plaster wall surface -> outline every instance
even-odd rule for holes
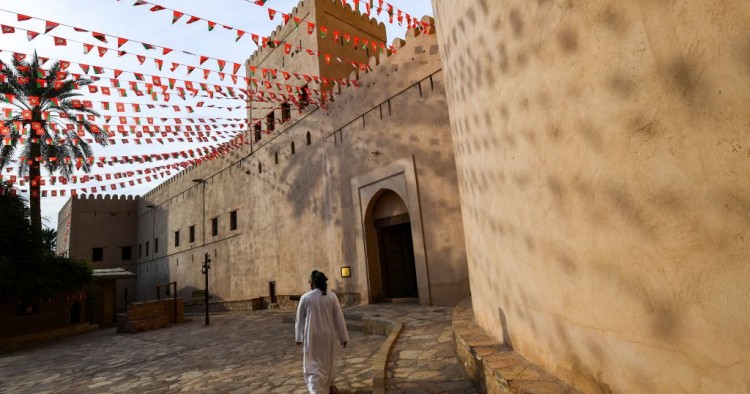
[[[80,195],[69,199],[59,213],[57,253],[72,258],[88,261],[94,269],[122,268],[136,274],[137,268],[137,198],[126,196]],[[136,297],[137,286],[134,279],[118,280],[115,292],[117,305],[124,305],[124,300],[133,301]],[[93,248],[102,248],[101,261],[93,261]],[[130,249],[130,259],[123,252],[124,248]]]
[[[358,264],[355,228],[356,218],[350,182],[354,177],[407,157],[415,163],[427,258],[432,304],[454,304],[468,295],[468,279],[455,170],[440,59],[435,35],[415,36],[411,31],[406,44],[395,54],[369,60],[375,71],[359,77],[360,88],[343,88],[325,110],[312,106],[300,111],[296,109],[290,122],[279,125],[274,135],[264,135],[257,144],[186,171],[145,195],[138,208],[139,245],[161,238],[159,253],[139,256],[139,287],[144,300],[151,298],[156,284],[176,280],[181,297],[189,298],[192,290],[204,288],[201,264],[206,252],[213,259],[209,277],[209,287],[214,300],[245,300],[268,295],[268,282],[275,281],[277,294],[301,294],[308,289],[307,279],[313,269],[323,270],[329,277],[329,287],[337,292],[363,293],[356,279],[363,268]],[[229,219],[232,210],[239,212],[236,230],[230,230]],[[338,275],[341,266],[351,266],[352,278],[342,278]],[[195,226],[195,242],[188,242],[188,226]],[[217,236],[210,233],[212,217],[218,220]],[[180,230],[180,245],[175,247],[174,234]]]
[[[750,292],[750,181],[747,175],[750,162],[750,3],[743,0],[632,1],[550,0],[529,1],[433,0],[446,80],[475,313],[479,324],[522,354],[585,392],[744,392],[750,390],[750,316],[747,299]]]

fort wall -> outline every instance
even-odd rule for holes
[[[277,294],[300,294],[309,289],[307,279],[314,268],[322,270],[328,274],[330,288],[341,293],[364,293],[361,278],[365,269],[357,243],[356,221],[360,219],[353,199],[351,182],[353,178],[405,158],[414,163],[421,216],[410,218],[422,223],[425,254],[429,270],[430,304],[453,304],[468,295],[468,278],[452,148],[440,60],[435,35],[416,36],[411,32],[406,45],[393,55],[371,60],[375,71],[357,76],[361,87],[342,88],[325,110],[312,106],[295,114],[291,121],[278,126],[276,135],[264,135],[259,143],[185,171],[145,195],[138,208],[139,246],[159,238],[160,252],[139,255],[139,295],[144,299],[151,297],[156,283],[176,280],[182,297],[188,298],[192,290],[204,288],[201,265],[207,252],[212,260],[209,287],[214,300],[247,300],[268,295],[268,282],[275,282]],[[343,266],[351,266],[352,278],[342,278],[338,273]],[[237,228],[231,230],[230,215],[237,210]],[[188,242],[189,226],[195,226],[195,240]],[[217,221],[217,236],[210,233],[214,217]],[[175,247],[174,236],[179,230],[180,244]]]
[[[750,73],[750,3],[743,1],[541,1],[434,0],[454,139],[474,309],[479,324],[522,354],[585,392],[738,392],[750,387],[747,372],[750,359],[750,316],[747,312],[750,199],[750,182],[748,178]]]

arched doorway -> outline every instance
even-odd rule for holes
[[[389,302],[397,300],[413,299],[416,303],[419,296],[410,217],[404,201],[394,192],[390,190],[383,190],[373,201],[368,227],[370,228],[368,244],[368,254],[372,263],[370,272],[373,300]]]

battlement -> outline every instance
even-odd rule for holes
[[[120,195],[114,194],[116,195],[106,194],[79,194],[71,198],[78,200],[103,200],[101,201],[111,200],[132,201],[141,197],[132,195]]]
[[[366,14],[355,11],[350,4],[343,5],[342,0],[301,0],[296,7],[294,7],[290,13],[290,22],[285,25],[280,24],[267,36],[272,42],[277,41],[282,41],[295,27],[292,17],[305,21],[308,16],[312,14],[316,28],[316,32],[311,36],[320,37],[317,28],[319,18],[315,14],[316,11],[322,11],[327,12],[343,20],[372,35],[376,36],[379,31],[385,32],[385,25],[374,18],[369,18]],[[256,65],[261,60],[266,58],[270,52],[273,52],[276,48],[270,45],[265,47],[261,45],[247,60],[246,65]],[[299,29],[304,35],[308,35],[306,32],[307,26],[301,24]],[[328,27],[324,24],[319,25]],[[300,49],[295,47],[295,50]]]
[[[413,40],[424,34],[431,35],[435,35],[436,33],[434,17],[424,16],[420,19],[423,24],[428,24],[431,26],[428,32],[424,32],[413,28],[408,29],[404,39],[399,38],[395,38],[392,43],[391,46],[394,50],[389,49],[377,55],[370,56],[369,65],[371,69],[376,70],[376,67],[385,62],[394,55],[397,56],[401,53],[401,50],[411,45]],[[372,72],[362,75],[359,69],[352,71],[348,78],[351,81],[360,81],[361,77],[372,73]],[[344,87],[339,90],[338,94],[342,94],[344,92],[352,92],[359,87]],[[393,50],[397,51],[394,54]],[[351,94],[356,96],[356,93]]]

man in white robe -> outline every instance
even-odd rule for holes
[[[326,290],[327,286],[325,275],[317,271],[314,271],[310,282],[312,290],[302,296],[298,307],[295,328],[297,345],[303,345],[303,373],[309,392],[313,394],[337,392],[333,384],[336,355],[336,351],[339,344],[345,348],[348,342],[349,338],[342,310],[335,294]]]

